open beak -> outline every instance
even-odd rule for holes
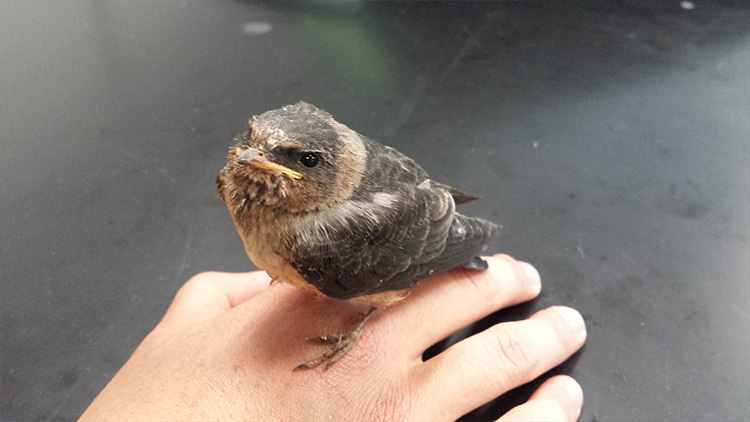
[[[238,150],[239,154],[237,156],[236,161],[241,163],[248,164],[256,168],[264,170],[273,171],[283,174],[293,179],[297,180],[302,178],[302,174],[286,167],[272,162],[267,159],[262,152],[254,148],[249,148],[242,150]]]

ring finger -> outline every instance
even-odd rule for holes
[[[571,308],[554,307],[536,313],[528,320],[498,324],[478,334],[461,341],[428,361],[416,366],[411,375],[415,384],[423,387],[416,390],[424,392],[418,399],[421,409],[438,412],[426,419],[454,419],[514,388],[530,381],[562,362],[582,346],[586,336],[585,325],[579,313]]]

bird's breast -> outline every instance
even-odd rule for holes
[[[295,287],[320,294],[315,287],[306,282],[296,269],[289,264],[291,251],[287,250],[291,245],[287,238],[289,234],[288,216],[278,214],[259,207],[259,209],[252,209],[241,219],[235,219],[235,223],[244,243],[246,253],[255,266],[264,271],[275,281],[289,284]]]

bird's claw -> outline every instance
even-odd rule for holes
[[[309,341],[327,344],[334,344],[331,348],[317,358],[299,365],[292,370],[294,371],[305,369],[311,369],[316,367],[327,361],[324,369],[326,370],[342,358],[353,348],[359,337],[364,327],[372,318],[378,309],[373,307],[368,312],[363,320],[354,327],[348,333],[332,335],[325,335],[318,337],[306,339]]]
[[[347,336],[346,334],[338,334],[336,335],[324,335],[319,337],[309,338],[308,337],[307,341],[320,343],[331,344],[339,342],[343,340],[343,338]]]
[[[354,346],[360,334],[353,332],[341,335],[323,336],[307,340],[322,343],[333,344],[333,346],[317,358],[297,366],[294,371],[305,369],[312,369],[328,361],[323,369],[327,370],[335,363],[346,355]]]

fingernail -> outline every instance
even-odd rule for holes
[[[520,266],[524,271],[526,275],[530,285],[534,287],[535,291],[539,292],[541,289],[541,283],[540,276],[538,272],[535,267],[530,264],[526,262],[519,262]]]
[[[578,383],[572,378],[564,377],[565,381],[565,390],[572,401],[571,405],[572,409],[575,413],[573,420],[577,420],[581,415],[581,409],[583,406],[583,391]]]
[[[579,312],[571,308],[561,306],[555,308],[556,312],[561,316],[578,338],[580,340],[584,340],[586,333],[586,329],[584,320]]]
[[[583,393],[581,388],[579,384],[571,379],[566,382],[565,387],[568,393],[573,400],[578,411],[580,416],[581,407],[583,400]]]

